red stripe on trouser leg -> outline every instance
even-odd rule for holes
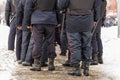
[[[70,37],[70,33],[69,32],[67,38],[68,36],[68,41],[70,53],[70,63],[72,60],[72,41]]]

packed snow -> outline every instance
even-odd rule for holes
[[[111,80],[120,80],[120,38],[116,37],[118,36],[118,27],[116,26],[111,26],[113,27],[106,28],[102,28],[102,34],[101,32],[102,36],[103,45],[104,49],[103,47],[104,54],[103,52],[104,62],[104,64],[99,66],[102,70],[108,74],[108,76],[112,76],[114,78]]]
[[[113,78],[109,80],[120,80],[120,40],[118,37],[117,39],[118,32],[118,28],[117,26],[113,26],[111,27],[107,27],[109,28],[103,27],[102,30],[102,34],[101,32],[102,36],[102,39],[104,50],[103,56],[104,60],[104,64],[96,66],[94,67],[99,67],[101,71],[102,71],[107,74],[107,76],[111,78],[111,77]],[[7,43],[9,31],[9,27],[8,27],[4,25],[0,25],[0,49],[4,49],[7,50]]]

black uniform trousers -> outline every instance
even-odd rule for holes
[[[103,47],[101,37],[101,26],[97,26],[97,27],[92,37],[92,42],[91,40],[92,44],[92,53],[97,53],[95,54],[99,53],[102,54],[103,52]]]
[[[61,45],[60,40],[60,28],[58,27],[56,28],[55,29],[55,43],[58,43],[56,44]]]
[[[29,30],[23,30],[22,35],[22,45],[21,56],[21,60],[22,62],[25,61],[26,56],[29,44],[31,35],[31,31]]]
[[[89,63],[91,54],[92,51],[91,46],[91,32],[83,32],[71,33],[67,32],[68,41],[71,55],[71,64],[79,64],[81,60],[82,61],[85,60],[83,61],[88,61]]]
[[[16,31],[17,23],[16,25],[16,20],[15,19],[11,21],[13,22],[10,23],[10,29],[8,39],[8,50],[14,50],[15,42]]]
[[[33,63],[33,60],[32,53],[34,45],[34,41],[33,34],[31,34],[31,36],[29,44],[28,49],[26,53],[25,61],[29,63]]]
[[[33,53],[34,41],[33,34],[31,34],[30,42],[28,48],[26,55],[25,61],[31,63],[33,62],[32,51]],[[43,41],[42,50],[43,54],[40,61],[43,63],[48,61],[48,57],[47,46],[48,46],[45,40]]]
[[[51,25],[39,24],[34,25],[33,23],[33,35],[35,43],[34,41],[33,55],[32,53],[34,59],[40,59],[42,55],[42,48],[43,42],[43,38],[46,39],[46,40],[48,47],[47,46],[48,56],[50,58],[55,58],[56,57],[55,48],[55,43],[54,45],[55,37],[55,25]]]
[[[66,54],[67,52],[68,44],[67,35],[66,28],[65,30],[64,28],[63,33],[60,37],[60,41],[61,47],[60,45],[61,53],[62,54]]]
[[[41,61],[40,59],[41,63],[44,63],[48,61],[48,52],[50,51],[47,51],[48,44],[46,39],[43,40],[42,48],[42,52]]]
[[[22,30],[18,30],[18,28],[16,34],[17,34],[16,43],[16,56],[17,60],[21,60],[21,55],[22,43]]]

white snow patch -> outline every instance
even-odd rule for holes
[[[103,54],[104,60],[104,64],[103,65],[99,65],[99,66],[103,71],[107,73],[108,76],[114,78],[111,80],[120,80],[120,38],[117,38],[118,27],[116,26],[112,26],[114,27],[106,28],[102,28],[102,34],[103,48],[103,52],[104,50]]]
[[[2,25],[0,23],[0,48],[7,48],[8,42],[8,40],[9,28],[8,26]]]

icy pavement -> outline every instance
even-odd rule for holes
[[[15,58],[15,52],[9,51],[7,49],[7,39],[9,31],[9,28],[6,26],[0,25],[0,80],[120,80],[120,74],[119,76],[120,68],[119,60],[120,50],[119,52],[120,41],[117,37],[117,27],[106,28],[102,28],[102,35],[104,46],[104,65],[92,66],[90,67],[90,71],[91,75],[88,77],[83,76],[81,77],[76,77],[67,75],[67,71],[71,68],[67,67],[63,67],[62,64],[66,59],[66,57],[62,57],[58,55],[55,61],[56,70],[52,72],[48,71],[47,72],[47,67],[41,69],[43,70],[39,72],[33,72],[28,69],[31,67],[23,67],[22,65],[18,65]],[[57,52],[59,55],[60,51],[57,46]]]
[[[7,47],[7,45],[8,41],[7,43],[8,39],[9,27],[8,27],[4,25],[1,25],[0,23],[0,50],[2,48],[6,49]]]
[[[112,26],[114,27],[107,28],[103,28],[102,31],[102,38],[104,49],[104,54],[103,52],[104,58],[104,64],[99,66],[101,69],[102,67],[103,72],[106,72],[106,74],[113,77],[113,80],[120,80],[120,39],[118,38],[117,37],[118,33],[117,30],[118,32],[118,27],[116,26]]]

